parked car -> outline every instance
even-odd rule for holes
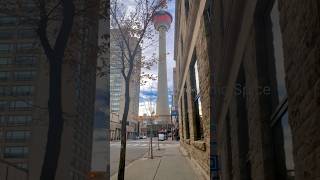
[[[148,137],[146,136],[142,136],[142,139],[146,139]]]
[[[165,134],[160,133],[159,135],[158,133],[158,140],[160,141],[164,141],[165,139]]]

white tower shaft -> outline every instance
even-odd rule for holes
[[[169,117],[169,113],[168,94],[167,75],[166,58],[166,27],[162,26],[163,27],[159,27],[159,53],[158,72],[158,90],[157,99],[156,114],[160,116],[160,120],[161,119],[166,119]],[[161,118],[162,115],[163,118]]]

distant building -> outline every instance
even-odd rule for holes
[[[125,81],[122,75],[121,71],[122,67],[122,60],[121,62],[122,54],[123,53],[119,45],[119,39],[123,38],[117,33],[121,33],[116,29],[111,29],[111,47],[110,54],[111,52],[110,65],[110,116],[111,120],[110,125],[110,134],[111,140],[120,140],[121,120],[123,113],[124,106],[125,100]],[[136,64],[133,72],[131,77],[130,88],[130,101],[128,117],[127,122],[127,138],[134,138],[138,136],[139,126],[137,121],[132,117],[138,116],[139,112],[139,104],[140,82],[140,74],[141,70],[140,65]],[[135,46],[137,42],[137,39],[133,37],[130,37],[132,51]],[[141,47],[136,56],[136,60],[137,64],[141,59]]]
[[[9,16],[4,14],[0,14],[0,158],[28,171],[29,180],[39,180],[44,157],[47,139],[48,123],[49,67],[48,60],[44,54],[35,31],[36,27],[28,18],[38,17],[38,4],[34,4],[34,0],[27,3],[21,3],[19,7],[19,17]],[[60,155],[55,179],[83,179],[87,178],[91,165],[91,157],[92,135],[94,116],[95,87],[97,50],[98,10],[94,9],[75,16],[74,24],[71,37],[68,42],[68,49],[65,54],[62,72],[62,109],[64,121]],[[58,31],[58,26],[50,20],[48,30],[49,41]],[[75,3],[76,11],[83,8],[82,3]],[[99,1],[91,1],[91,8],[98,7],[93,5]]]

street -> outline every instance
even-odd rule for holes
[[[128,140],[127,142],[126,157],[126,166],[127,166],[132,162],[143,157],[148,154],[148,148],[150,139],[148,138],[149,139],[132,140]],[[120,141],[115,141],[117,142],[110,142],[110,170],[111,176],[115,174],[118,170],[120,147],[121,146]],[[179,143],[176,141],[167,140],[165,141],[160,141],[159,144],[160,149],[163,148],[176,145]],[[158,145],[157,139],[153,139],[153,151],[157,151]]]

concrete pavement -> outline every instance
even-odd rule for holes
[[[126,158],[126,165],[128,165],[132,162],[143,157],[147,152],[148,150],[148,141],[144,140],[129,140],[127,141]],[[111,176],[118,172],[118,168],[120,152],[120,141],[116,142],[110,142],[110,172]]]
[[[179,142],[174,142],[167,146],[160,146],[160,150],[154,149],[154,159],[149,159],[146,153],[144,157],[133,162],[126,167],[125,178],[127,180],[187,180],[202,180],[199,175],[195,170],[188,159],[180,152],[179,147]],[[117,180],[117,173],[110,178],[113,180]]]

